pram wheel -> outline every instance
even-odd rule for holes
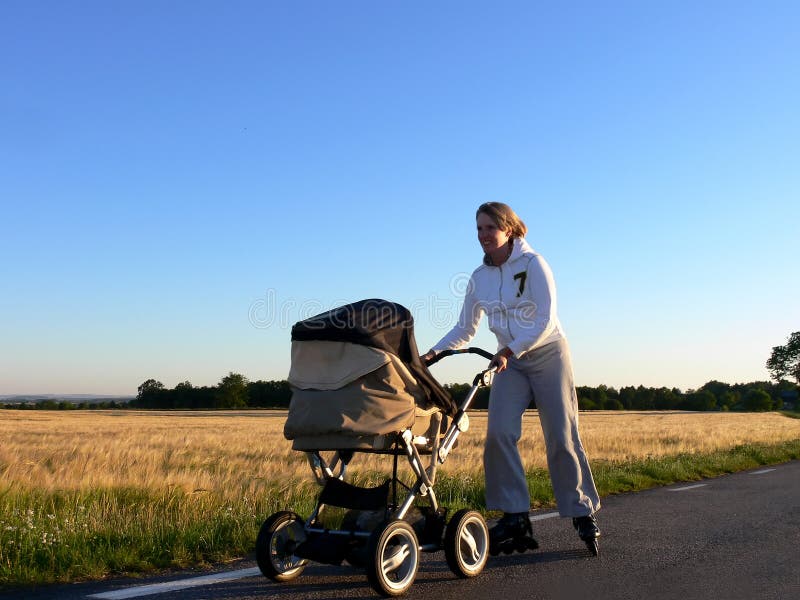
[[[367,578],[374,589],[380,594],[387,597],[400,595],[406,592],[413,583],[415,579],[419,563],[420,553],[417,536],[410,524],[403,520],[392,520],[375,529],[370,537],[366,568]]]
[[[259,532],[256,543],[256,560],[263,575],[277,582],[289,581],[299,576],[307,565],[307,560],[295,556],[294,552],[298,545],[306,539],[304,523],[300,517],[295,513],[287,511],[281,511],[272,515],[264,521]]]
[[[455,513],[448,523],[445,533],[444,542],[444,549],[447,562],[449,567],[453,573],[462,578],[476,577],[484,568],[488,558],[489,544],[489,537],[488,528],[485,520],[479,512],[467,509],[462,509]]]

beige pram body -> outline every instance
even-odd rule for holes
[[[292,341],[292,358],[289,382],[293,389],[291,406],[284,430],[286,438],[292,440],[292,449],[304,451],[335,450],[387,451],[393,446],[396,434],[410,428],[420,450],[427,453],[435,436],[441,432],[442,410],[429,400],[406,365],[394,353],[348,341]]]

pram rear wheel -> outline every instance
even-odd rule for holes
[[[478,511],[463,509],[455,513],[448,523],[445,533],[444,542],[445,556],[449,567],[454,574],[462,578],[476,577],[484,568],[488,559],[489,545],[489,534],[486,521]]]
[[[303,520],[295,513],[288,511],[282,511],[272,515],[264,521],[259,532],[256,543],[256,557],[257,563],[263,575],[277,582],[289,581],[299,576],[305,568],[307,561],[294,555],[294,551],[306,538]]]
[[[420,553],[418,541],[415,531],[409,523],[403,520],[392,520],[375,529],[369,539],[369,549],[366,567],[367,577],[374,590],[386,597],[398,596],[406,592],[413,583],[415,579],[419,563]]]

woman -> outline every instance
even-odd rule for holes
[[[525,472],[517,446],[521,433],[522,415],[535,396],[546,445],[549,471],[560,515],[571,517],[581,539],[592,545],[600,533],[594,514],[600,507],[599,498],[578,432],[578,409],[569,348],[557,316],[555,283],[549,265],[523,239],[528,229],[510,207],[502,203],[490,202],[480,205],[476,214],[478,240],[485,254],[482,264],[472,274],[458,323],[422,359],[429,360],[440,351],[462,347],[474,337],[483,314],[487,315],[490,330],[497,336],[499,349],[490,362],[497,372],[491,389],[484,457],[487,509],[503,511],[504,515],[490,533],[493,554],[517,540],[529,538],[529,547],[535,547],[529,519],[530,499]]]

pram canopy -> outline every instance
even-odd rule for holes
[[[414,322],[413,317],[409,310],[402,305],[381,299],[368,299],[340,307],[297,323],[291,328],[291,341],[329,341],[348,342],[378,349],[394,355],[402,361],[422,390],[428,402],[436,406],[449,416],[453,416],[458,408],[447,391],[443,389],[420,359],[413,332]]]
[[[292,361],[289,378],[293,393],[284,430],[285,438],[293,440],[294,449],[349,448],[382,449],[390,440],[385,436],[413,426],[416,434],[431,428],[433,414],[440,412],[452,417],[458,411],[455,403],[420,361],[413,333],[413,319],[409,311],[401,305],[383,300],[373,299],[350,304],[297,323],[292,329]]]

